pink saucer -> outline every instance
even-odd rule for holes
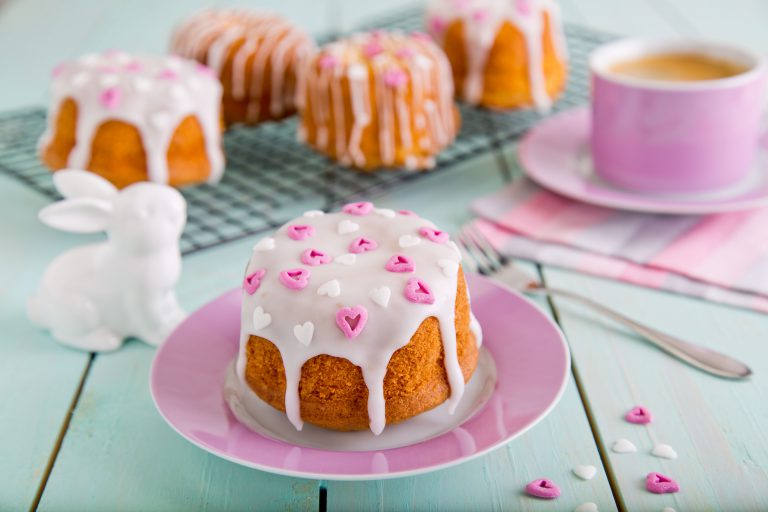
[[[579,108],[559,114],[543,121],[530,131],[521,142],[518,153],[523,170],[528,177],[544,188],[576,200],[600,206],[625,210],[664,214],[706,214],[749,209],[768,205],[768,150],[762,148],[753,169],[744,181],[718,192],[687,194],[651,194],[622,189],[604,181],[595,175],[592,165],[589,147],[590,127],[590,113],[588,108]]]
[[[569,351],[559,329],[537,306],[517,293],[478,275],[467,275],[474,311],[484,332],[483,346],[492,357],[498,370],[496,386],[487,402],[459,427],[425,441],[405,447],[372,451],[335,451],[301,446],[258,434],[237,421],[224,400],[223,389],[227,368],[238,349],[241,289],[230,291],[201,308],[181,324],[158,351],[151,372],[151,392],[159,412],[172,428],[192,443],[209,452],[236,463],[274,473],[309,478],[341,480],[369,480],[419,474],[454,465],[479,456],[522,434],[548,414],[559,400],[567,381],[570,365]]]

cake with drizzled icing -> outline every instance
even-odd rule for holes
[[[328,44],[315,53],[300,70],[297,100],[300,117],[299,139],[342,164],[368,170],[384,167],[403,167],[410,170],[428,169],[435,165],[435,156],[454,140],[459,126],[458,112],[453,102],[454,93],[450,65],[443,53],[426,34],[374,31],[357,35]]]
[[[120,188],[139,181],[150,181],[178,186],[196,183],[219,181],[224,169],[221,133],[221,86],[209,69],[195,62],[175,57],[138,57],[117,50],[100,54],[90,54],[70,62],[64,62],[54,69],[52,83],[52,106],[48,115],[47,128],[39,142],[39,152],[44,163],[53,170],[70,167],[89,170],[106,178]]]
[[[451,63],[458,96],[467,103],[493,108],[506,109],[532,106],[545,112],[566,85],[566,47],[558,5],[552,0],[430,0],[427,12],[427,27],[429,32],[445,51]]]
[[[454,410],[476,366],[481,336],[470,311],[468,291],[460,263],[460,253],[447,234],[412,212],[376,208],[370,202],[349,203],[339,213],[308,212],[256,243],[243,280],[240,348],[235,368],[244,393],[251,393],[283,412],[299,431],[305,422],[326,428],[345,431],[369,429],[379,435],[385,426],[410,418],[448,401],[448,410]]]
[[[269,120],[279,120],[295,113],[296,69],[303,59],[314,47],[314,42],[304,31],[275,14],[256,12],[244,9],[208,9],[195,14],[181,24],[174,32],[171,42],[171,52],[197,61],[210,67],[223,84],[223,108],[225,121],[229,125],[236,123],[254,124]]]

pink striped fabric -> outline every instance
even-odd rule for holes
[[[672,216],[625,212],[583,204],[546,191],[526,180],[519,180],[498,193],[478,199],[473,205],[473,210],[480,218],[474,222],[502,252],[512,256],[619,280],[651,288],[661,289],[736,306],[768,312],[768,208],[705,216]]]

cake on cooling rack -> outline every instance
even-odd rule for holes
[[[566,50],[558,6],[551,0],[431,0],[428,7],[427,18],[428,31],[442,47],[450,60],[459,97],[471,104],[503,109],[533,106],[540,110],[547,110],[557,95],[564,89],[566,81]]]
[[[435,163],[435,156],[455,139],[459,124],[458,112],[453,102],[453,83],[449,63],[444,54],[425,34],[373,31],[328,44],[318,51],[300,68],[297,101],[301,118],[299,138],[342,164],[368,170],[383,167],[404,167],[411,170],[431,168]]]
[[[218,181],[224,169],[224,158],[221,145],[221,86],[208,69],[195,62],[175,57],[137,57],[115,50],[99,54],[88,54],[74,61],[62,63],[54,70],[52,82],[52,105],[48,115],[47,129],[38,143],[41,160],[53,170],[69,167],[87,169],[104,177],[120,188],[139,181],[150,181],[179,186],[195,183]]]
[[[386,425],[403,421],[448,401],[450,408],[455,408],[477,364],[480,335],[471,319],[468,293],[456,245],[430,222],[410,212],[375,208],[370,202],[347,204],[340,213],[307,212],[256,244],[244,278],[240,350],[235,369],[246,393],[253,393],[275,408],[285,412],[296,429],[301,429],[304,422],[339,431],[370,429],[378,435]]]
[[[224,117],[227,124],[239,123],[254,124],[267,120],[277,120],[295,114],[296,67],[314,46],[312,39],[300,29],[276,15],[250,11],[243,9],[211,9],[197,13],[182,23],[174,32],[171,43],[172,53],[196,60],[212,68],[223,84],[223,105]]]

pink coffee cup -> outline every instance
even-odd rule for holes
[[[623,188],[645,192],[674,193],[713,191],[733,185],[747,176],[755,158],[762,125],[768,66],[762,56],[750,50],[729,44],[684,40],[655,41],[628,39],[602,45],[589,57],[592,80],[592,155],[596,174],[601,178]],[[631,77],[614,73],[610,70],[615,63],[661,53],[699,54],[730,61],[744,66],[746,70],[738,75],[711,80],[689,81],[665,81]]]

